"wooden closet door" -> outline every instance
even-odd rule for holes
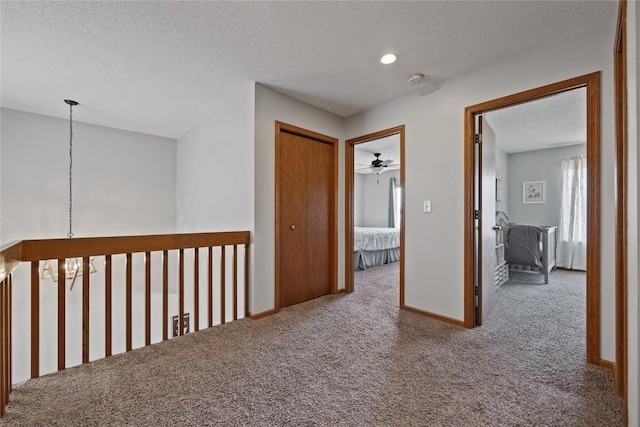
[[[301,137],[283,132],[280,136],[280,178],[279,187],[280,193],[279,208],[280,228],[279,232],[280,304],[281,308],[292,305],[306,300],[306,279],[307,271],[306,256],[307,250],[306,227],[306,178],[307,174],[306,157],[306,143],[300,141]]]
[[[330,244],[330,222],[332,217],[330,196],[333,183],[333,166],[332,145],[310,140],[312,142],[307,144],[307,192],[306,205],[307,229],[307,299],[312,299],[330,293],[330,255],[331,251]]]
[[[300,136],[282,132],[280,136],[279,207],[279,270],[280,308],[292,305],[330,293],[331,287],[331,228],[332,224],[331,189],[334,184],[333,171],[333,150],[331,145]]]

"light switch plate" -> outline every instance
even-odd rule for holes
[[[429,200],[425,201],[424,202],[424,206],[423,208],[425,213],[430,213],[431,211],[431,201]]]

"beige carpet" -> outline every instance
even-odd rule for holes
[[[85,425],[181,426],[186,425],[256,426],[369,425],[412,426],[622,426],[622,401],[614,395],[611,371],[584,364],[584,282],[573,273],[553,272],[551,285],[535,284],[527,277],[507,283],[498,291],[498,304],[486,326],[470,331],[398,309],[398,264],[357,272],[357,291],[350,295],[328,296],[282,310],[279,314],[256,321],[247,319],[29,381],[14,390],[7,414],[0,425],[33,426],[56,425],[66,426]]]

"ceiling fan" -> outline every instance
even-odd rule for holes
[[[392,166],[390,169],[389,166],[394,161],[389,159],[385,160],[380,160],[381,153],[374,153],[375,159],[371,161],[371,164],[364,167],[356,170],[364,170],[368,169],[377,174],[383,173],[385,170],[392,169],[396,168]],[[365,166],[364,164],[359,166]]]

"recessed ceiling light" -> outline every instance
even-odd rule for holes
[[[393,54],[389,53],[391,54],[386,54],[382,57],[380,61],[381,63],[386,65],[394,63],[397,59],[397,56]]]

